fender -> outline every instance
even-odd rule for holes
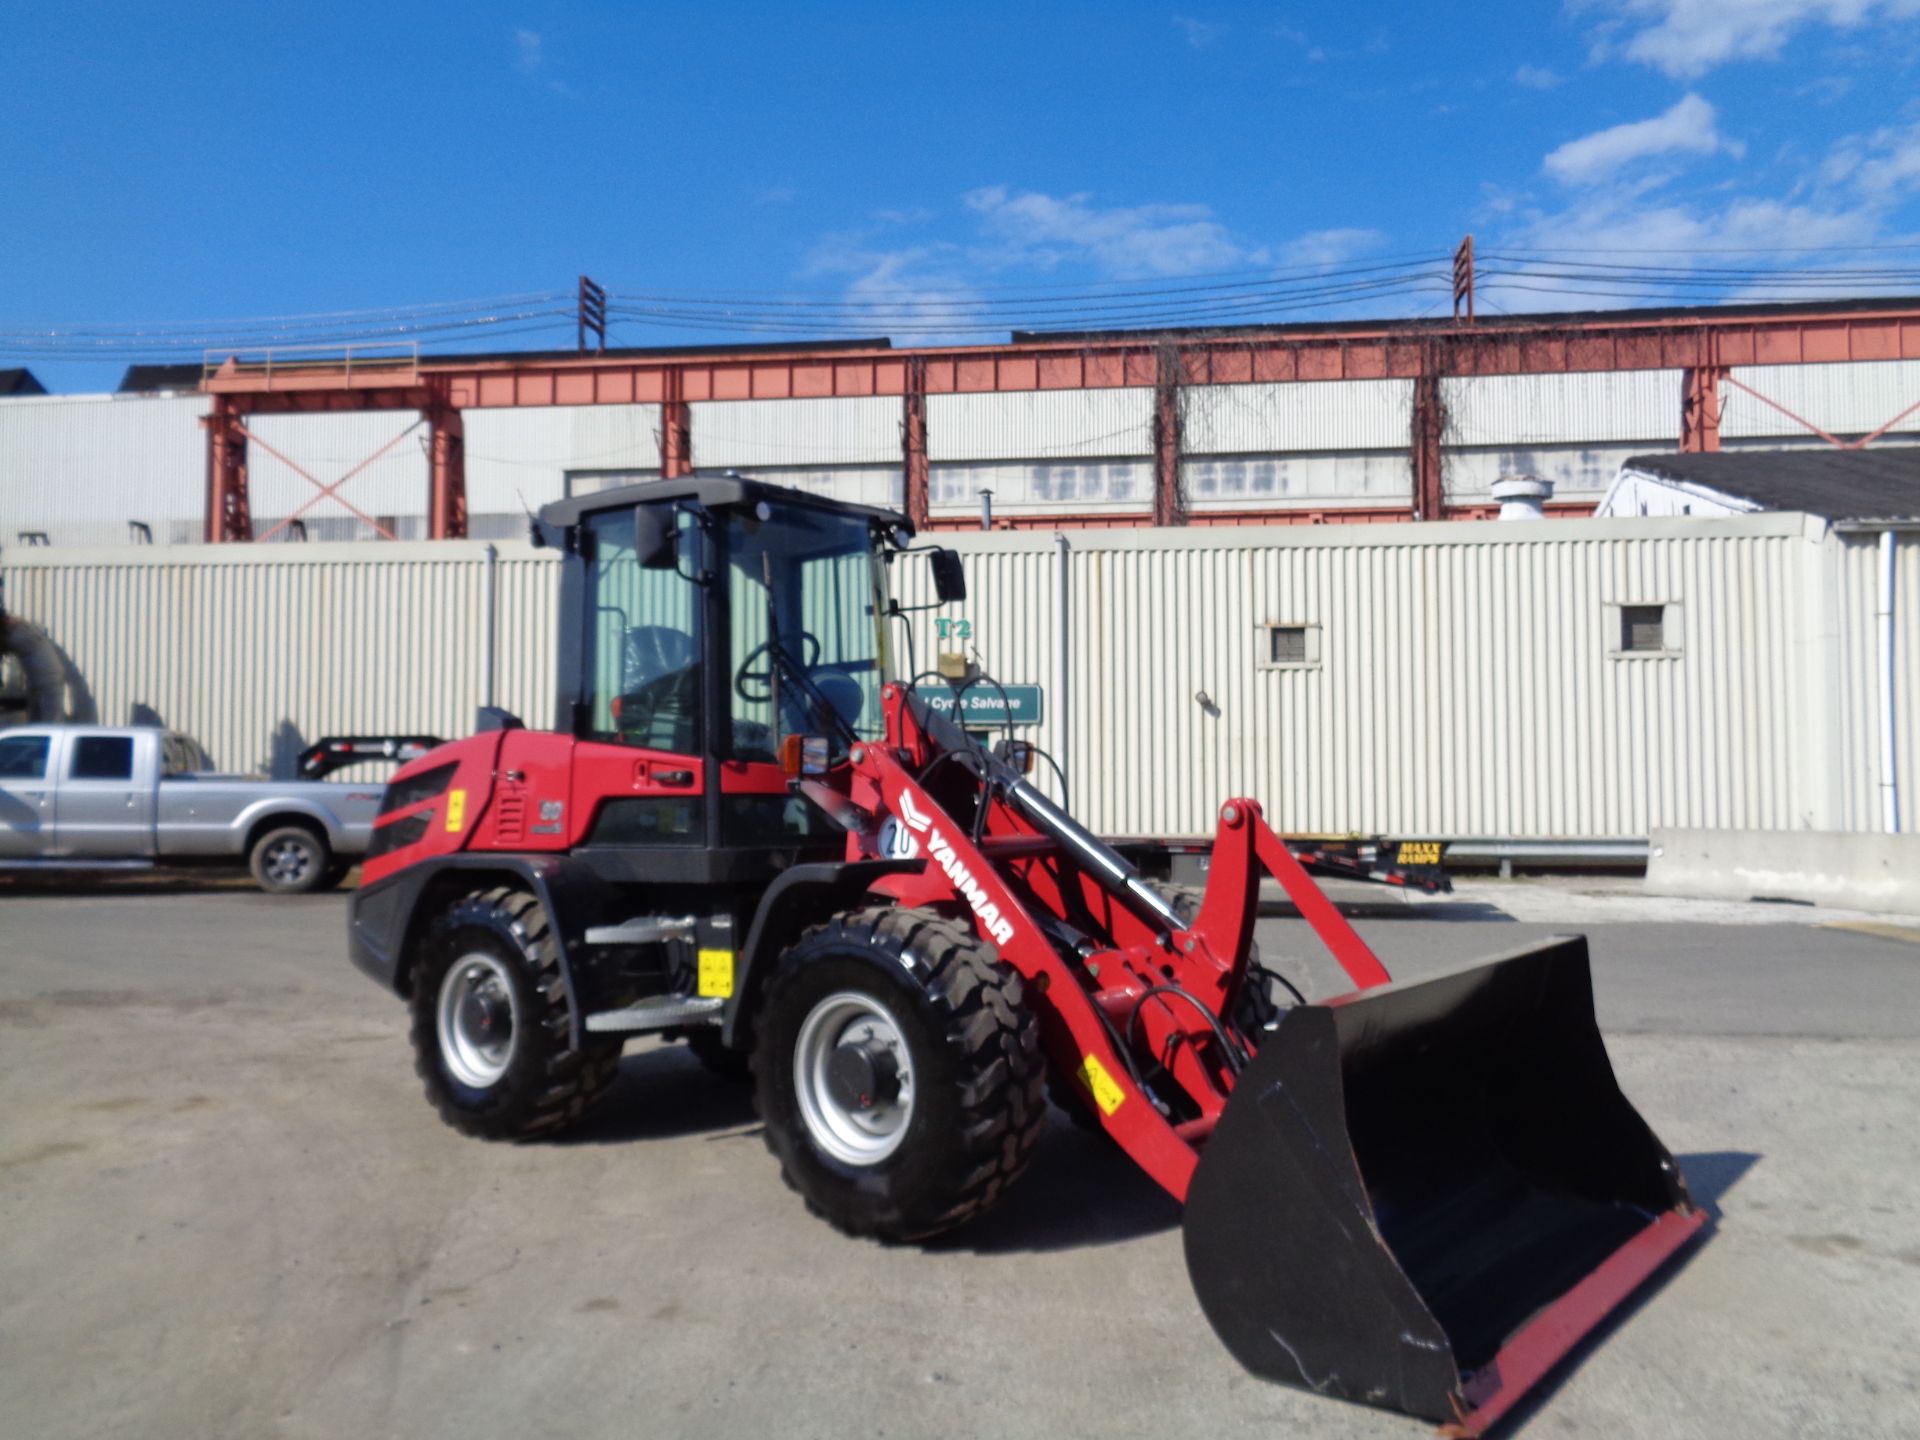
[[[349,958],[357,968],[400,997],[411,996],[411,977],[399,965],[412,940],[432,916],[434,902],[453,889],[471,889],[489,880],[522,885],[534,892],[549,916],[563,984],[573,1043],[583,1045],[585,1017],[576,978],[575,955],[579,934],[602,919],[599,913],[606,887],[585,864],[565,855],[494,853],[456,853],[424,860],[353,892],[349,909]]]
[[[771,975],[780,950],[811,920],[844,910],[865,895],[875,880],[894,874],[918,873],[924,869],[925,859],[809,863],[794,866],[780,875],[762,895],[736,966],[734,997],[723,1018],[722,1043],[729,1047],[740,1047],[751,1024],[754,1001],[762,982]]]

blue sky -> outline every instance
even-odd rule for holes
[[[904,342],[995,296],[1055,305],[1037,317],[1071,319],[1076,299],[1191,277],[1289,275],[1444,253],[1470,230],[1482,249],[1526,254],[1509,271],[1552,271],[1551,251],[1675,266],[1920,265],[1920,0],[1576,0],[1568,5],[896,4],[787,5],[483,4],[457,5],[9,6],[0,61],[0,207],[9,244],[0,301],[0,364],[29,363],[54,389],[110,388],[129,355],[124,328],[556,293],[584,270],[623,295],[743,296],[742,314],[764,315],[768,296],[873,308],[812,312],[791,334],[884,320]],[[621,315],[616,345],[761,338],[752,326]],[[78,364],[29,353],[21,332],[112,327],[113,358]],[[1512,278],[1497,308],[1579,308],[1597,301],[1572,280]],[[1300,316],[1431,313],[1445,298],[1416,292],[1298,305]],[[571,344],[570,324],[542,314],[462,341],[471,348]],[[1859,289],[1920,291],[1909,279],[1863,276]],[[1724,293],[1771,294],[1761,279]]]

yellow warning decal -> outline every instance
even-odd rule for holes
[[[700,949],[697,958],[697,994],[703,997],[729,998],[733,995],[735,951],[722,949]]]
[[[1128,1097],[1101,1062],[1090,1054],[1083,1057],[1076,1075],[1104,1115],[1112,1115]]]
[[[458,832],[463,828],[466,793],[463,789],[455,789],[449,792],[447,807],[446,828],[447,832]]]

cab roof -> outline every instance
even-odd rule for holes
[[[585,514],[649,503],[690,499],[709,509],[743,506],[761,501],[780,506],[795,506],[859,517],[890,528],[900,526],[912,533],[914,525],[901,512],[838,501],[794,488],[732,474],[719,477],[687,476],[611,488],[544,504],[538,515],[542,527],[563,528],[576,525]]]

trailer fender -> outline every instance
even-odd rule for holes
[[[866,896],[873,882],[885,875],[920,872],[926,862],[921,859],[801,864],[786,871],[766,889],[756,910],[736,965],[733,996],[723,1019],[722,1043],[731,1048],[743,1048],[748,1040],[759,993],[777,961],[778,955],[804,928],[850,908]]]
[[[412,946],[439,908],[461,894],[491,885],[511,885],[532,891],[548,913],[556,948],[574,1044],[584,1044],[584,1013],[576,979],[574,949],[586,924],[594,923],[604,888],[587,866],[569,857],[479,853],[446,855],[423,861],[355,891],[350,899],[349,954],[355,967],[404,999],[410,994]]]

